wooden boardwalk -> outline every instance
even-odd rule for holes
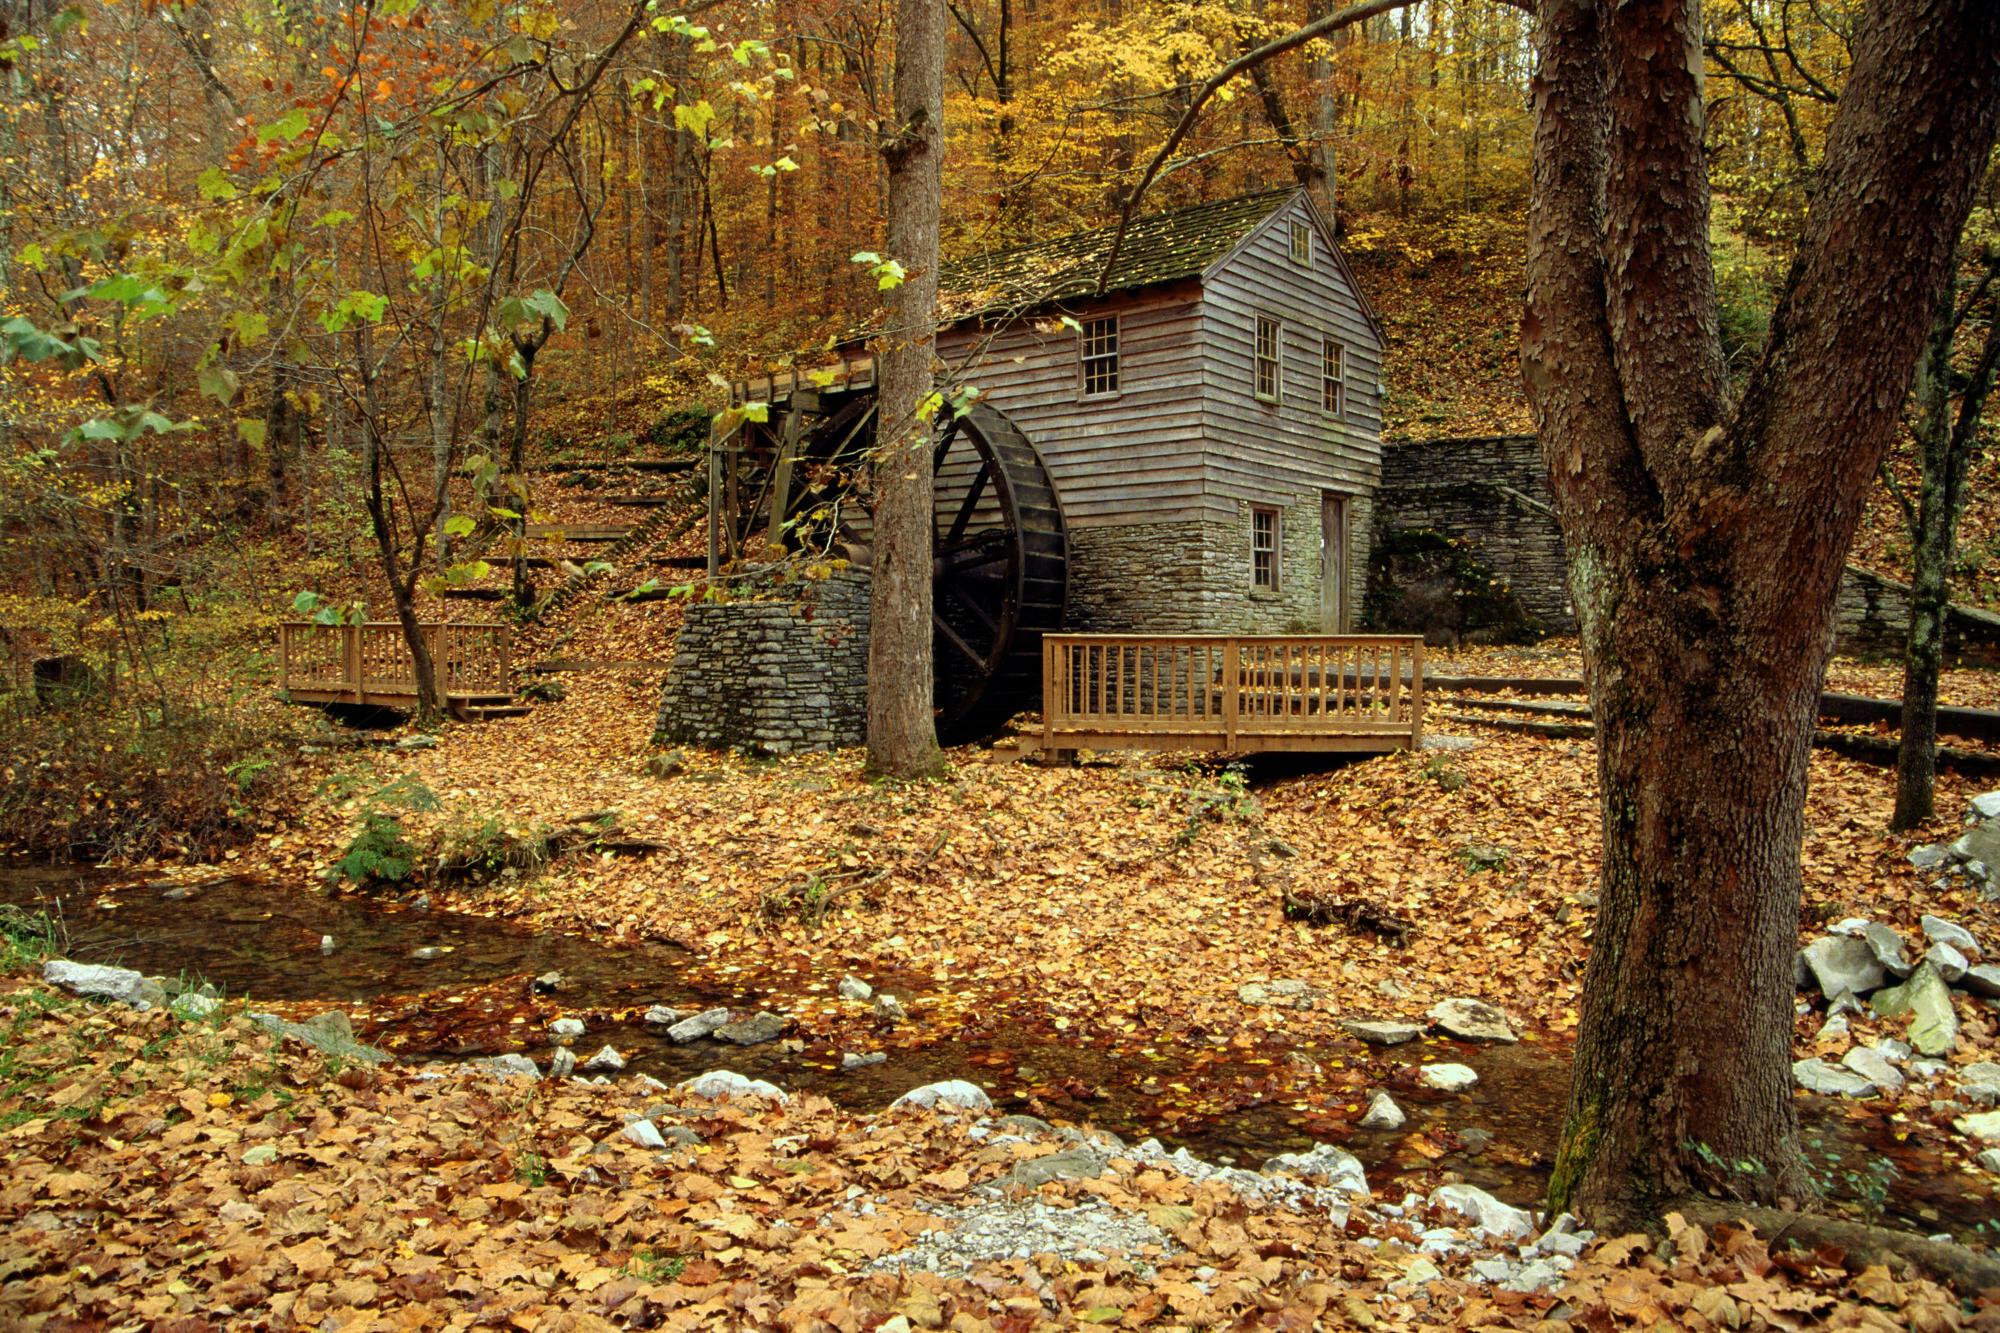
[[[279,625],[280,687],[290,701],[300,703],[373,705],[396,708],[412,707],[418,699],[413,660],[398,622],[333,625],[293,621]],[[422,626],[446,705],[463,716],[490,716],[513,701],[510,626],[496,623],[427,623]]]
[[[1192,750],[1239,754],[1266,752],[1383,752],[1414,749],[1421,743],[1424,707],[1422,639],[1414,636],[1049,635],[1043,638],[1043,718],[1037,741],[1044,752],[1084,749]]]

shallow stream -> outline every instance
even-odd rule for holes
[[[774,1042],[744,1048],[707,1040],[678,1046],[638,1020],[647,1006],[756,1008],[764,996],[714,980],[689,952],[665,943],[613,944],[453,911],[424,909],[231,877],[183,888],[73,869],[0,867],[0,903],[46,911],[63,925],[71,957],[208,981],[233,997],[339,1006],[352,1015],[357,1036],[415,1061],[520,1052],[547,1061],[549,1003],[530,1000],[531,979],[554,970],[565,978],[554,1004],[590,1018],[580,1057],[608,1042],[629,1058],[628,1070],[674,1081],[716,1066],[821,1094],[856,1111],[878,1110],[908,1088],[943,1078],[968,1078],[987,1086],[1002,1109],[1091,1122],[1132,1139],[1154,1136],[1208,1159],[1246,1164],[1320,1140],[1339,1142],[1363,1160],[1380,1194],[1396,1176],[1421,1189],[1444,1171],[1524,1205],[1541,1197],[1569,1081],[1567,1052],[1532,1043],[1480,1048],[1438,1039],[1384,1051],[1317,1049],[1104,1046],[1002,1015],[933,1038],[916,1025],[895,1029],[884,1062],[847,1071],[827,1043]],[[1991,1181],[1954,1172],[1877,1113],[1810,1097],[1802,1101],[1808,1145],[1842,1211],[1927,1231],[1993,1240],[1997,1211]],[[1398,1131],[1358,1131],[1349,1115],[1303,1099],[1274,1069],[1411,1067],[1428,1058],[1472,1065],[1480,1080],[1468,1093],[1449,1095],[1394,1081],[1389,1088],[1410,1122]],[[874,977],[907,999],[924,991],[913,977]]]

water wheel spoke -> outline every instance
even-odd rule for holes
[[[947,582],[940,585],[942,591],[960,607],[969,612],[983,623],[991,634],[998,635],[1000,627],[998,619],[965,590],[963,586],[955,582]]]
[[[941,466],[956,438],[959,428],[959,419],[955,414],[948,422],[933,450],[933,476]]]
[[[990,674],[991,667],[986,657],[971,646],[934,608],[932,615],[934,626],[941,635],[964,655],[978,672],[982,676]]]
[[[999,554],[1003,554],[1009,535],[1000,529],[986,529],[977,533],[937,544],[933,549],[934,560],[943,561],[963,552],[1001,547]]]
[[[990,461],[982,459],[981,469],[973,480],[943,540],[944,544],[955,543],[961,539],[991,478],[993,469]]]

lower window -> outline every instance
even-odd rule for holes
[[[1274,507],[1256,506],[1251,509],[1252,562],[1253,588],[1276,591],[1279,586],[1282,531],[1282,512]]]

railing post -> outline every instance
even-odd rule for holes
[[[343,678],[352,690],[356,704],[362,702],[361,647],[361,624],[351,622],[344,627]]]
[[[1410,696],[1410,705],[1412,714],[1411,735],[1411,750],[1421,749],[1423,718],[1423,702],[1424,642],[1420,636],[1415,641],[1411,651],[1412,665],[1412,682]]]
[[[1239,675],[1240,661],[1238,640],[1233,636],[1225,639],[1223,647],[1223,687],[1222,696],[1225,748],[1231,750],[1235,748],[1241,682]]]
[[[1055,656],[1061,651],[1058,640],[1052,636],[1045,636],[1042,640],[1042,749],[1045,753],[1052,750],[1053,720],[1058,698],[1056,683],[1058,672]]]

